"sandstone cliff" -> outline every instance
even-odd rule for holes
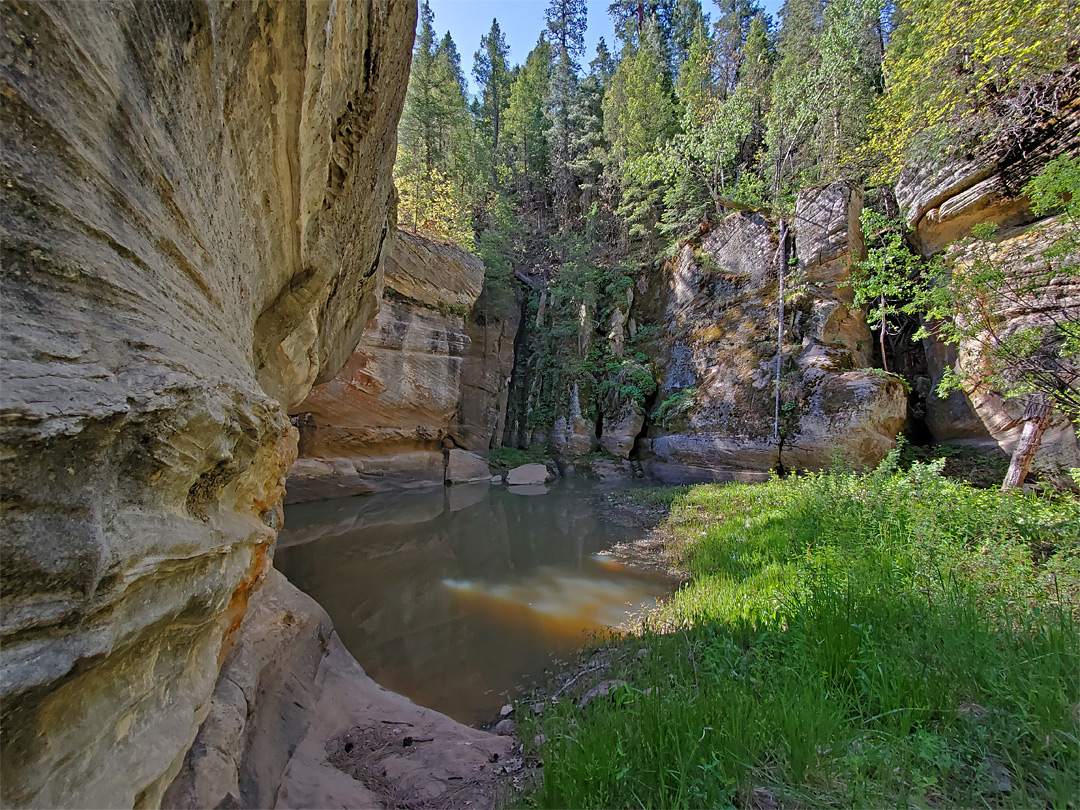
[[[1058,154],[1075,150],[1080,138],[1080,100],[1074,100],[1058,117],[1045,122],[1030,133],[1024,150],[1015,150],[996,161],[957,159],[945,164],[914,167],[903,173],[896,187],[896,195],[918,251],[927,256],[947,250],[952,243],[970,234],[975,223],[991,222],[1000,228],[995,250],[998,263],[1020,273],[1029,258],[1041,252],[1057,226],[1053,217],[1036,218],[1021,190],[1043,165]],[[995,392],[977,388],[968,393],[954,392],[942,399],[934,393],[946,369],[957,362],[957,352],[931,338],[924,342],[929,378],[925,424],[935,440],[967,443],[987,449],[999,448],[1010,455],[1022,432],[1023,402],[1005,399]],[[1062,416],[1056,416],[1045,433],[1033,466],[1053,475],[1064,469],[1080,466],[1080,443],[1075,426]],[[1080,287],[1072,282],[1055,291],[1058,305],[1080,311]],[[1012,309],[1003,313],[1003,331],[1040,315],[1035,312]],[[954,253],[954,259],[963,263],[965,256]]]
[[[210,695],[251,593],[261,583],[280,521],[284,475],[295,455],[296,437],[284,411],[302,400],[313,382],[334,378],[377,305],[385,241],[394,229],[391,169],[415,23],[415,2],[388,0],[226,5],[148,0],[134,5],[6,3],[1,7],[0,93],[3,341],[3,718],[2,803],[11,806],[156,806],[208,709]]]
[[[799,194],[794,221],[794,247],[799,263],[785,278],[785,324],[781,379],[780,443],[774,439],[779,274],[787,252],[774,225],[759,214],[733,213],[709,230],[697,244],[684,244],[675,260],[653,274],[646,298],[651,308],[642,315],[664,325],[656,362],[662,376],[656,402],[679,402],[678,407],[660,410],[643,447],[648,469],[665,480],[753,478],[772,468],[809,469],[828,467],[836,457],[856,466],[873,466],[893,445],[906,413],[906,395],[901,380],[868,368],[872,339],[861,312],[851,309],[851,291],[846,286],[850,262],[861,257],[863,247],[858,223],[863,201],[861,191],[843,182]]]
[[[516,311],[500,312],[480,301],[484,277],[484,264],[464,251],[401,232],[394,238],[385,271],[386,290],[382,307],[336,379],[316,387],[294,411],[300,434],[300,457],[289,472],[287,497],[290,502],[444,482],[444,447],[486,450],[500,438],[517,321]]]

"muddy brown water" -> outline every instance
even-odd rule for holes
[[[340,499],[288,506],[274,565],[327,610],[344,644],[376,682],[472,726],[493,720],[509,695],[516,695],[604,629],[625,624],[674,586],[658,574],[628,567],[605,551],[618,542],[635,540],[644,530],[611,525],[597,512],[594,487],[580,482],[560,481],[550,487],[520,491],[481,484]]]

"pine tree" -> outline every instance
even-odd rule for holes
[[[673,75],[678,75],[690,54],[691,46],[699,26],[708,28],[708,16],[704,14],[699,0],[676,0],[672,13],[670,44],[671,68]]]
[[[678,0],[613,0],[609,6],[609,13],[614,22],[617,36],[624,46],[631,42],[637,42],[648,21],[652,20],[659,30],[659,41],[664,42],[670,41],[674,30],[675,11]],[[669,62],[668,67],[670,73],[671,67]]]
[[[490,31],[481,37],[480,48],[475,54],[473,73],[480,89],[480,95],[476,115],[481,131],[489,144],[489,159],[493,172],[493,181],[497,176],[496,170],[499,163],[499,143],[505,112],[509,104],[510,87],[512,80],[507,60],[509,49],[497,20],[493,19]]]
[[[570,116],[577,89],[578,58],[584,53],[584,34],[586,26],[586,9],[584,0],[551,0],[545,15],[551,44],[553,61],[548,103],[551,128],[548,138],[551,148],[551,169],[554,186],[556,215],[565,223],[577,196],[570,164],[570,147],[571,137]]]
[[[649,157],[676,132],[676,112],[666,56],[660,38],[660,27],[654,19],[645,23],[637,47],[632,41],[625,44],[621,61],[603,103],[605,134],[611,144],[613,172],[623,188],[623,199],[618,213],[628,226],[627,236],[646,254],[651,254],[653,230],[659,216],[660,191],[655,173],[649,167]]]
[[[536,45],[515,77],[511,87],[510,100],[506,114],[505,136],[507,143],[509,162],[514,172],[519,190],[536,189],[545,183],[548,177],[549,154],[547,136],[549,126],[545,104],[551,77],[551,50],[546,37],[542,32]]]
[[[604,137],[603,112],[603,99],[615,69],[614,63],[602,37],[598,43],[595,57],[590,64],[590,73],[580,83],[570,115],[571,138],[570,149],[570,168],[579,191],[582,211],[588,216],[594,216],[597,212],[592,211],[600,196],[599,185],[608,156],[608,144]]]
[[[412,162],[419,161],[428,172],[440,161],[440,134],[435,126],[439,117],[436,111],[437,102],[433,16],[429,4],[425,1],[420,8],[418,31],[414,48],[412,68],[405,102],[399,127],[399,142],[403,147],[401,151],[408,164],[405,168],[411,173],[414,169]]]
[[[714,39],[716,43],[716,80],[719,91],[723,94],[733,92],[741,69],[744,44],[749,34],[753,19],[762,13],[755,0],[717,0],[720,12],[720,16],[714,27]]]
[[[419,29],[414,51],[414,61],[399,131],[399,147],[394,173],[400,196],[399,221],[402,227],[434,237],[464,245],[472,244],[471,211],[477,178],[477,144],[465,93],[464,79],[456,46],[449,33],[435,46],[432,11],[425,2],[421,8]]]

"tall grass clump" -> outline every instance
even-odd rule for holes
[[[560,700],[523,729],[522,739],[538,740],[543,779],[528,801],[543,807],[1075,807],[1080,793],[1080,646],[1077,617],[1080,588],[1080,505],[1075,499],[981,490],[940,477],[940,461],[899,472],[895,454],[873,473],[832,472],[771,480],[764,484],[693,487],[676,495],[665,529],[671,554],[691,573],[690,581],[652,616],[646,632],[611,649],[612,669],[604,678],[626,680],[612,695],[585,703]]]

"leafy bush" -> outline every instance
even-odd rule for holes
[[[543,462],[547,456],[544,448],[537,448],[523,449],[507,446],[501,446],[490,450],[488,454],[488,465],[493,472],[500,473],[530,463]]]
[[[656,407],[652,415],[653,419],[662,425],[666,426],[673,420],[686,414],[693,408],[696,401],[697,386],[690,386],[673,393]]]

